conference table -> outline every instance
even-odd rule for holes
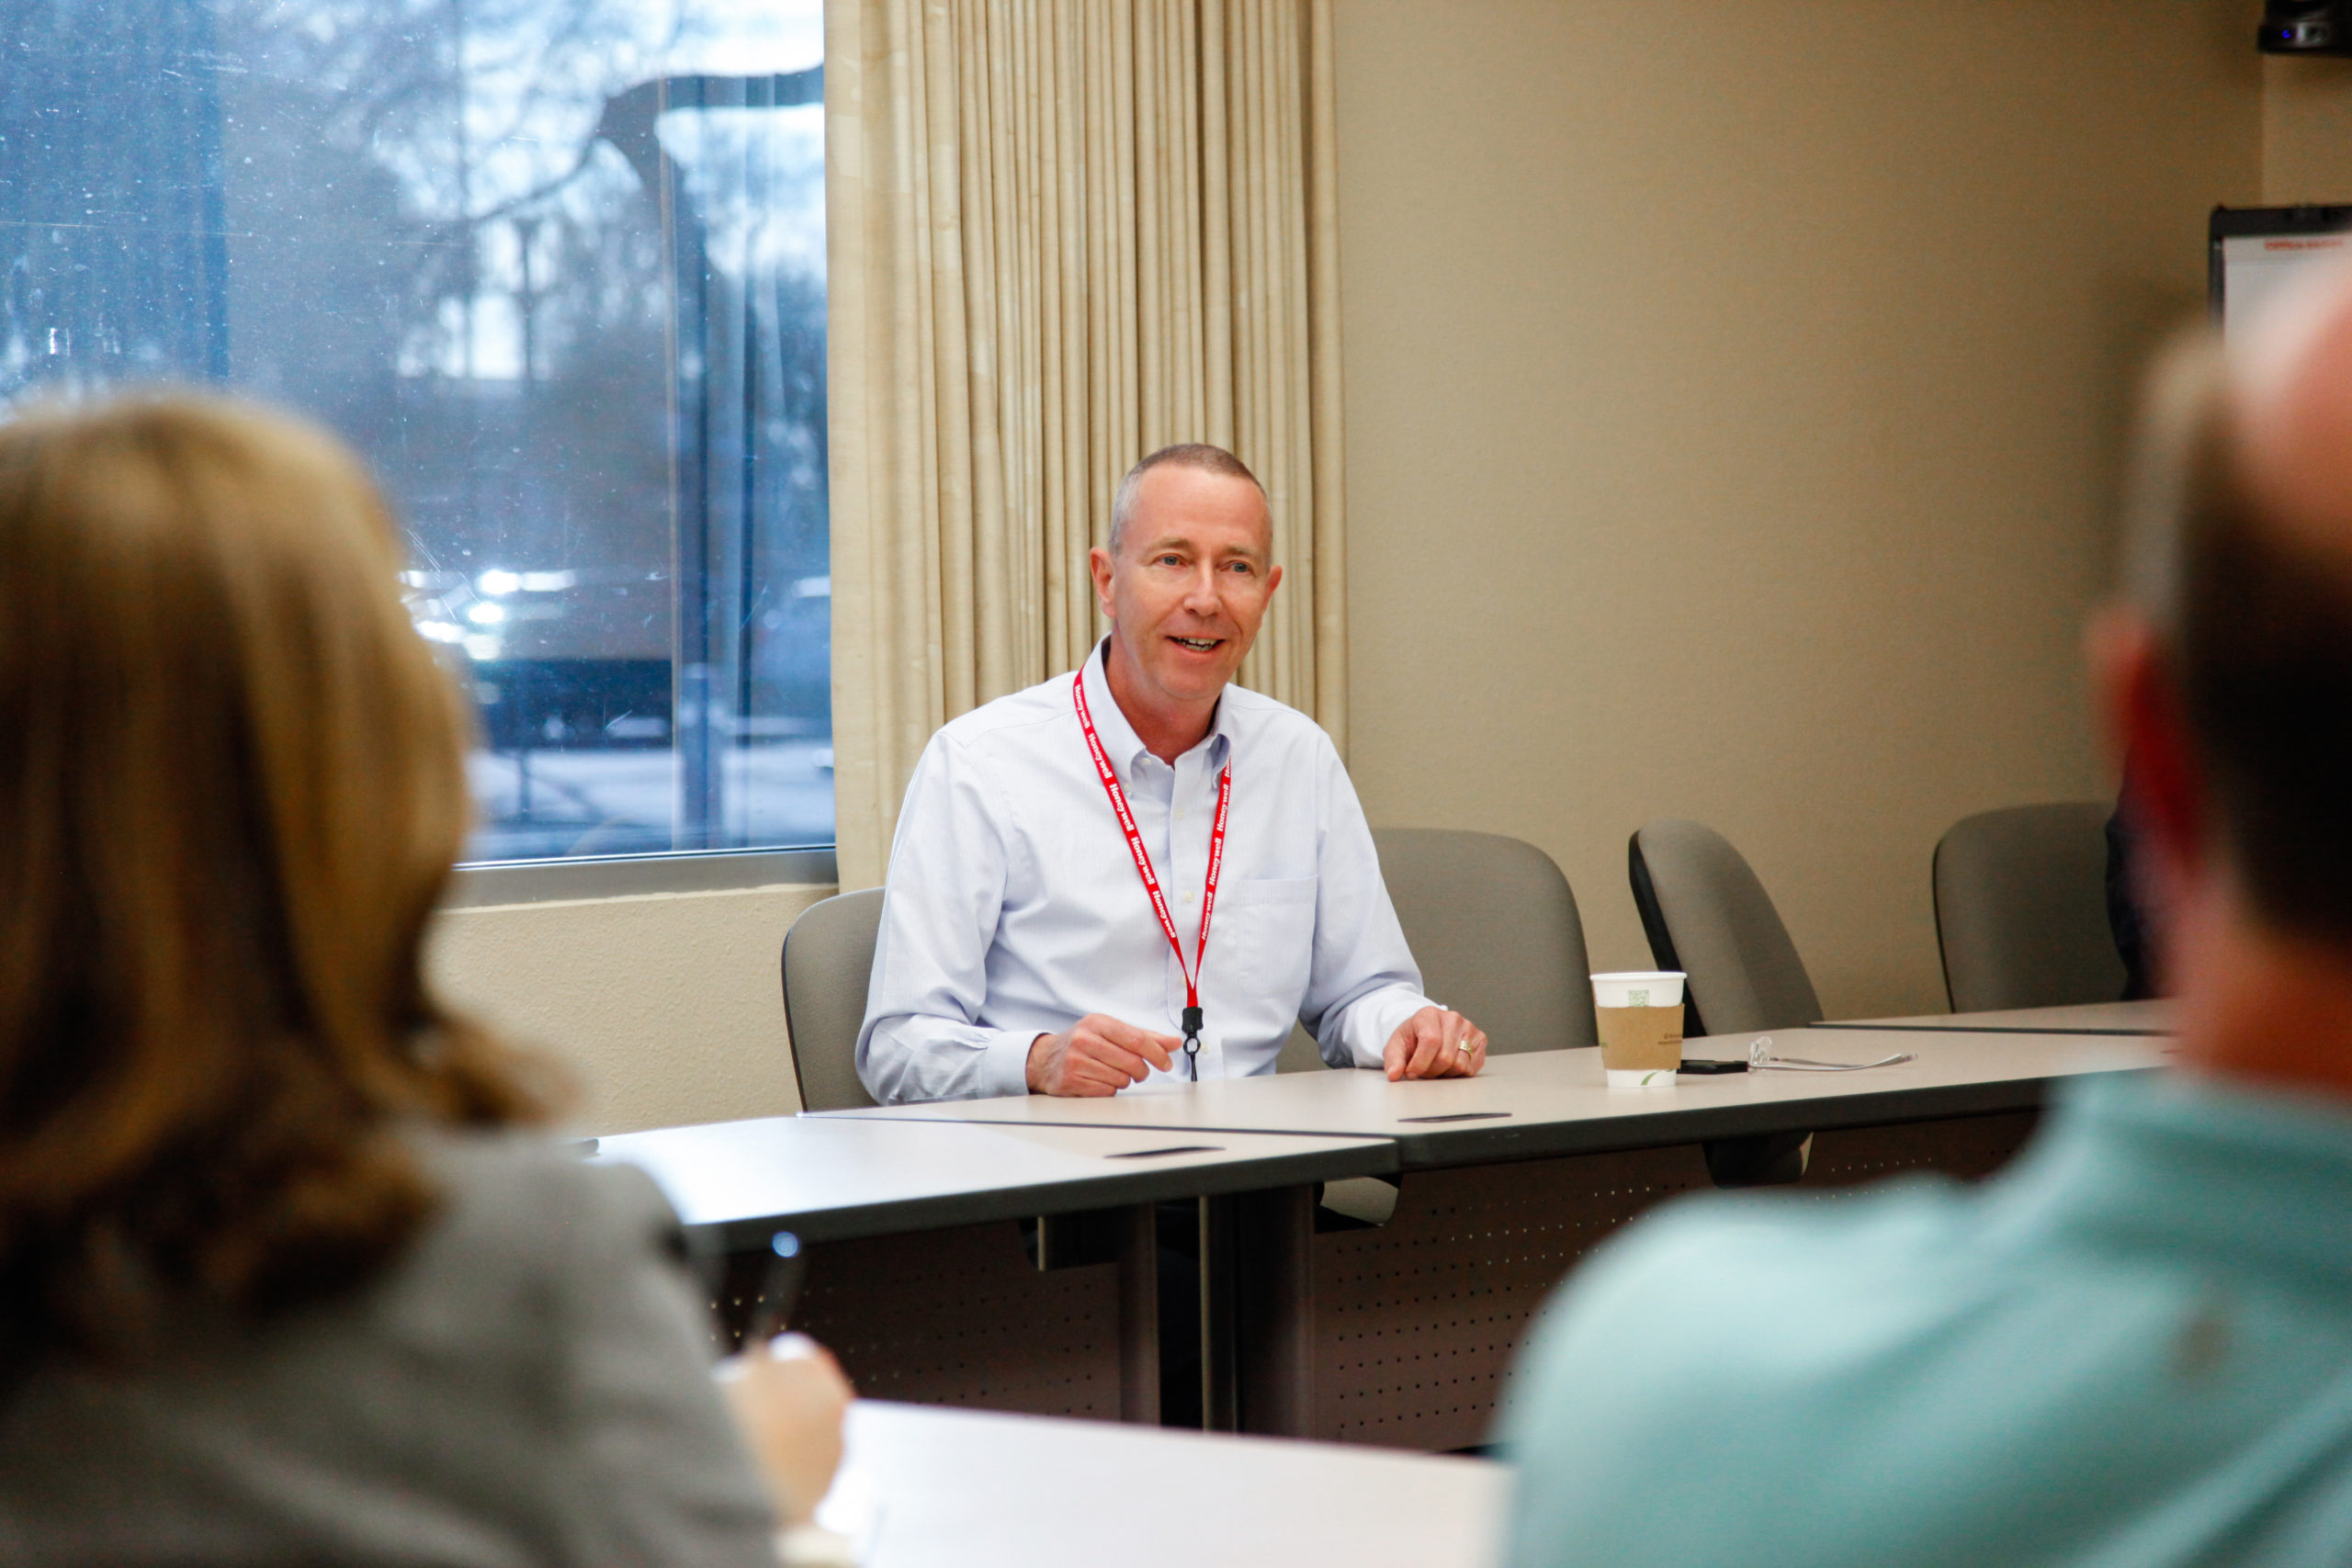
[[[1391,1084],[1377,1072],[1323,1071],[1202,1083],[1099,1100],[998,1099],[826,1112],[805,1120],[1091,1130],[1197,1137],[1250,1134],[1381,1139],[1394,1145],[1398,1200],[1385,1224],[1333,1226],[1305,1185],[1204,1201],[1205,1274],[1216,1283],[1209,1322],[1212,1424],[1235,1429],[1430,1450],[1464,1448],[1485,1440],[1523,1327],[1576,1260],[1628,1220],[1665,1199],[1717,1187],[1797,1178],[1802,1188],[1835,1188],[1905,1170],[1937,1169],[1968,1179],[1990,1173],[2023,1144],[2051,1088],[2074,1076],[2150,1069],[2164,1059],[2161,1035],[2084,1032],[2083,1015],[2044,1018],[2035,1028],[1947,1018],[1937,1027],[1820,1027],[1770,1032],[1770,1055],[1860,1063],[1908,1053],[1910,1061],[1856,1072],[1758,1071],[1679,1079],[1670,1089],[1610,1089],[1593,1049],[1492,1055],[1480,1077]],[[1685,1056],[1746,1058],[1757,1034],[1692,1040]]]
[[[1890,1030],[1908,1032],[1951,1032],[2143,1035],[2169,1034],[2174,1006],[2167,998],[2138,1000],[2029,1008],[1962,1014],[1927,1015],[1823,1023],[1814,1027],[1836,1030]]]
[[[639,1166],[662,1189],[692,1237],[722,1262],[714,1307],[735,1335],[759,1314],[778,1231],[806,1247],[805,1281],[791,1321],[830,1345],[865,1393],[913,1394],[931,1401],[1157,1422],[1159,1396],[1155,1205],[1171,1201],[1226,1200],[1396,1170],[1396,1145],[1383,1138],[1235,1131],[1177,1136],[1123,1128],[861,1122],[801,1116],[766,1118],[604,1136],[582,1145],[586,1157]]]
[[[1990,1030],[1871,1030],[1856,1025],[1698,1038],[1685,1043],[1685,1058],[1747,1058],[1751,1043],[1766,1038],[1774,1055],[1860,1063],[1907,1053],[1913,1061],[1852,1072],[1768,1071],[1679,1077],[1670,1089],[1609,1088],[1596,1048],[1495,1055],[1478,1077],[1392,1083],[1377,1071],[1327,1071],[1217,1080],[1100,1099],[1012,1097],[822,1112],[808,1118],[1207,1134],[1241,1132],[1385,1139],[1396,1144],[1398,1170],[1409,1171],[1856,1126],[2037,1108],[2052,1082],[2079,1074],[2132,1070],[2155,1066],[2159,1050],[2146,1035]]]
[[[845,1540],[861,1568],[1290,1568],[1328,1562],[1356,1568],[1485,1568],[1495,1561],[1510,1481],[1508,1470],[1489,1461],[1222,1436],[860,1400],[849,1412],[845,1463],[818,1513],[818,1524]]]

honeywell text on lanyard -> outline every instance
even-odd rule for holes
[[[1213,915],[1231,794],[1230,761],[1219,773],[1217,805],[1212,828],[1198,937],[1192,963],[1188,966],[1170,908],[1122,787],[1093,725],[1084,692],[1082,670],[1073,685],[1077,713],[1091,761],[1109,798],[1140,877],[1165,935],[1174,952],[1186,986],[1186,1005],[1182,1012],[1183,1047],[1193,1079],[1198,1080],[1197,1058],[1204,1019],[1197,987]]]

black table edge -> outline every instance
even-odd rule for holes
[[[1417,1131],[1398,1134],[1401,1171],[1655,1148],[1771,1134],[1829,1131],[2040,1109],[2053,1084],[2101,1075],[2075,1073],[1974,1084],[1893,1089],[1804,1100],[1707,1106],[1650,1112],[1636,1120],[1523,1123],[1492,1122],[1444,1133]]]

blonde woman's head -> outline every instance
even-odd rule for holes
[[[189,1293],[259,1313],[351,1283],[394,1250],[433,1202],[400,1127],[416,1120],[494,1122],[530,1112],[534,1102],[494,1043],[438,1008],[422,975],[422,938],[466,831],[465,710],[400,604],[398,531],[355,457],[323,433],[254,409],[184,396],[32,413],[0,428],[0,905],[13,916],[0,952],[0,1329],[19,1347],[105,1351],[136,1340],[167,1299]]]

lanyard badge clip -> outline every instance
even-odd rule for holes
[[[1203,1010],[1197,1005],[1185,1007],[1182,1011],[1183,1048],[1193,1081],[1199,1081],[1197,1059],[1201,1046],[1200,1034],[1203,1025]]]

